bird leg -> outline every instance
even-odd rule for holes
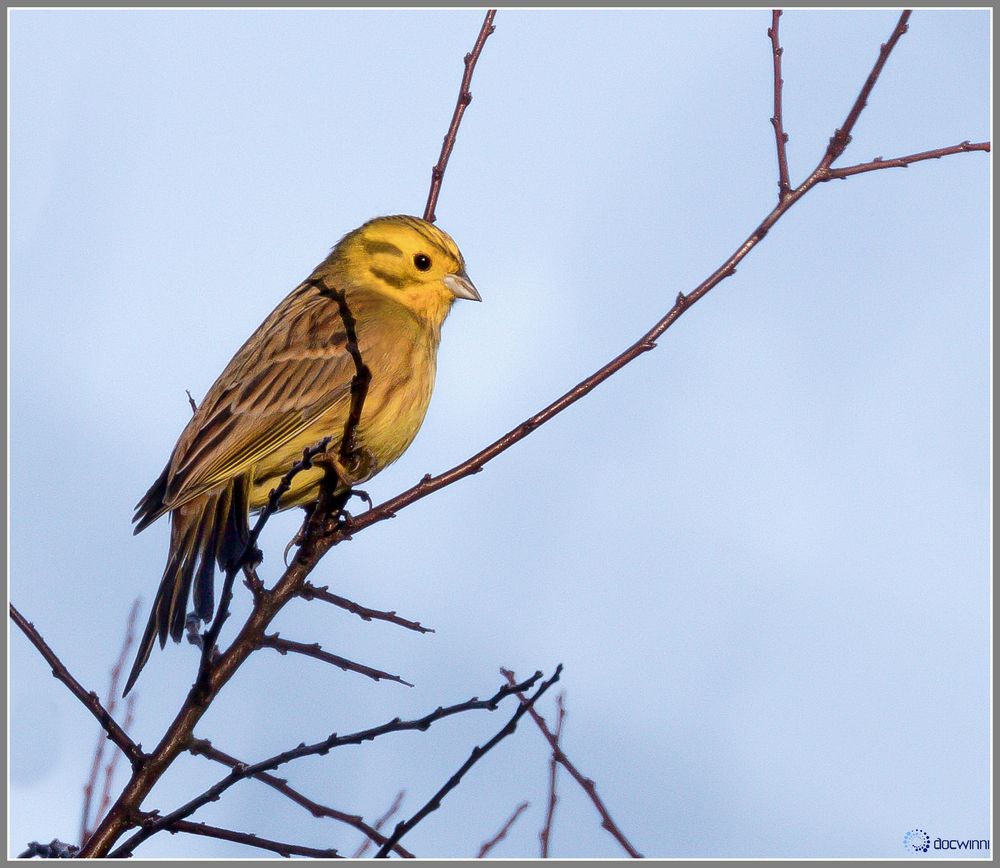
[[[371,478],[379,469],[375,456],[370,450],[364,447],[357,447],[345,455],[339,449],[322,453],[313,457],[312,462],[326,471],[328,476],[332,475],[336,477],[335,489],[342,486],[347,487]]]

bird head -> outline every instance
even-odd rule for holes
[[[414,312],[436,320],[442,320],[456,298],[480,301],[481,296],[467,275],[463,257],[455,242],[448,234],[429,222],[411,216],[388,216],[371,220],[344,237],[332,251],[328,264],[340,266],[355,279],[356,283],[402,304]]]

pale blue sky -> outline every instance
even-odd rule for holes
[[[973,153],[821,186],[795,207],[741,267],[640,360],[487,468],[330,553],[313,578],[350,598],[436,627],[428,637],[362,621],[318,603],[292,605],[275,624],[283,634],[400,674],[417,685],[374,684],[314,662],[261,651],[222,695],[197,732],[243,760],[496,690],[501,664],[525,673],[565,663],[566,751],[597,784],[620,825],[647,856],[905,856],[901,838],[910,828],[957,839],[989,837],[989,156]],[[200,398],[244,338],[346,231],[378,213],[419,212],[481,12],[15,12],[11,14],[10,595],[87,687],[103,691],[132,599],[150,600],[166,557],[167,523],[132,537],[131,508],[159,472],[189,412],[185,388]],[[604,363],[713,270],[772,207],[776,193],[768,12],[500,12],[436,212],[463,250],[484,304],[458,304],[444,331],[436,393],[424,427],[408,454],[367,487],[378,501],[467,457]],[[873,94],[842,165],[989,137],[989,13],[917,11]],[[76,840],[81,790],[97,728],[20,635],[11,635],[11,851],[34,839]],[[785,117],[793,182],[803,179],[844,117],[898,13],[858,10],[784,14]],[[506,719],[509,708],[286,767],[281,773],[314,799],[373,818],[405,787],[408,816]],[[405,841],[419,855],[473,855],[522,799],[532,804],[495,855],[534,856],[545,807],[546,747],[528,724],[474,769],[459,789]],[[195,818],[321,847],[355,848],[354,830],[314,818],[261,785],[246,781]],[[182,699],[197,664],[191,647],[172,646],[154,655],[140,681],[135,738],[150,747]],[[563,776],[552,849],[555,856],[619,855],[580,789]],[[144,805],[167,811],[221,776],[219,767],[187,757]],[[243,847],[178,835],[156,837],[140,855],[256,856]],[[284,515],[267,529],[264,575],[273,579],[299,514]]]

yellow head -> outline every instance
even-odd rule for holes
[[[401,215],[375,218],[348,234],[336,245],[324,265],[348,278],[353,286],[376,292],[401,304],[416,314],[440,324],[456,298],[480,301],[481,297],[466,273],[463,256],[452,238],[432,224],[419,218]]]

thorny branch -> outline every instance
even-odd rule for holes
[[[95,691],[86,691],[70,673],[67,668],[47,644],[32,623],[28,622],[14,605],[10,603],[9,610],[11,618],[51,666],[53,676],[65,684],[70,690],[98,721],[107,734],[108,738],[127,756],[134,768],[141,768],[147,758],[139,745],[135,743],[119,725],[101,703]]]
[[[735,274],[737,266],[794,204],[819,183],[854,174],[898,165],[893,159],[844,169],[842,176],[829,166],[835,156],[841,153],[890,52],[906,28],[909,11],[903,13],[888,43],[882,46],[874,68],[868,77],[859,97],[844,123],[836,132],[819,165],[801,184],[780,201],[725,262],[689,293],[679,293],[671,309],[634,343],[550,404],[471,457],[438,475],[427,474],[415,485],[375,507],[348,520],[338,532],[337,543],[374,524],[396,516],[400,510],[461,479],[481,471],[486,464],[573,404],[634,360],[655,348],[658,340],[697,302],[725,279]],[[990,142],[950,147],[897,159],[908,162],[971,151],[990,151]]]
[[[319,643],[303,643],[281,638],[278,633],[264,635],[260,640],[257,646],[271,648],[283,655],[290,653],[295,653],[313,658],[336,666],[343,671],[352,671],[363,675],[375,681],[386,680],[393,681],[409,687],[414,686],[400,677],[347,659],[323,650]]]
[[[444,797],[459,784],[464,776],[480,759],[500,742],[514,732],[519,721],[526,712],[532,711],[534,705],[561,676],[562,668],[560,663],[551,677],[542,683],[530,698],[525,698],[522,691],[518,691],[521,703],[507,724],[491,739],[481,747],[475,747],[466,761],[431,798],[427,803],[408,820],[398,824],[389,839],[376,854],[376,858],[387,858],[393,845],[399,842],[404,835],[410,831],[432,812],[438,809]],[[541,675],[537,672],[536,678]]]
[[[105,856],[125,832],[135,826],[135,813],[152,788],[181,752],[187,749],[195,726],[217,694],[254,650],[270,623],[289,600],[301,593],[304,582],[321,558],[333,545],[350,536],[342,533],[346,522],[339,520],[330,524],[328,513],[340,514],[347,497],[330,500],[324,492],[305,523],[302,542],[291,563],[273,588],[266,591],[252,573],[256,558],[256,540],[264,523],[277,507],[282,493],[275,489],[250,535],[241,559],[254,595],[254,604],[249,617],[227,650],[216,657],[215,644],[228,611],[236,569],[227,570],[219,612],[205,638],[198,678],[180,710],[147,762],[135,771],[122,793],[81,851],[83,857]],[[352,443],[364,395],[355,383],[363,379],[361,354],[353,354],[357,374],[352,385],[352,408],[341,442]],[[493,10],[487,16],[489,26],[480,32],[463,79],[463,91],[467,91],[474,64],[492,27]],[[286,491],[293,475],[323,450],[307,450],[301,462],[291,469],[283,481]],[[357,349],[357,337],[352,332],[353,317],[343,317],[349,345]],[[342,295],[338,303],[342,315],[347,307]],[[452,141],[459,123],[453,120]],[[437,176],[435,183],[439,188],[441,179]]]
[[[521,684],[501,686],[493,696],[486,700],[480,700],[476,697],[450,707],[440,707],[421,718],[406,721],[396,718],[382,725],[343,736],[334,733],[324,740],[311,744],[303,744],[253,764],[236,766],[227,776],[205,791],[170,813],[147,820],[141,828],[111,853],[111,857],[129,856],[137,846],[157,832],[167,828],[177,820],[186,818],[203,805],[218,800],[222,793],[239,781],[263,772],[270,771],[290,761],[308,756],[325,755],[334,749],[345,745],[360,744],[390,733],[406,731],[425,731],[434,723],[447,717],[473,710],[496,710],[500,702],[510,695],[530,689],[541,678],[542,672],[538,672]],[[391,838],[381,846],[387,853],[396,842]]]
[[[382,844],[387,840],[380,832],[379,822],[370,827],[361,816],[348,813],[314,801],[291,787],[286,780],[266,772],[257,772],[250,777],[271,787],[318,818],[324,817],[338,821],[355,828],[377,844]],[[208,740],[192,739],[189,750],[193,755],[199,755],[231,768],[244,767],[249,765],[214,747]],[[397,843],[393,850],[405,858],[413,858],[413,854]]]
[[[228,649],[216,656],[213,652],[228,606],[236,571],[228,573],[219,614],[206,636],[204,661],[197,682],[153,753],[146,755],[122,731],[92,693],[88,694],[70,675],[33,628],[12,606],[11,617],[53,666],[53,672],[97,718],[133,764],[133,775],[114,805],[81,851],[81,856],[104,856],[127,829],[136,825],[139,805],[176,757],[188,748],[193,730],[212,700],[248,657],[275,616],[290,599],[301,594],[306,577],[330,548],[373,524],[395,516],[403,508],[452,483],[482,470],[485,464],[583,397],[626,365],[655,347],[658,339],[695,303],[736,271],[737,266],[788,210],[817,184],[858,174],[958,153],[990,150],[990,142],[969,143],[838,169],[830,168],[848,145],[852,131],[892,50],[905,32],[911,11],[904,11],[889,40],[881,48],[877,60],[845,122],[835,132],[818,166],[801,184],[785,195],[726,261],[688,294],[679,293],[674,305],[642,337],[569,391],[468,459],[435,477],[427,473],[416,485],[357,516],[307,527],[306,541],[273,589],[265,590],[248,575],[255,594],[253,611]],[[495,10],[490,10],[466,66],[456,111],[438,163],[434,168],[426,215],[431,221],[443,174],[468,99],[473,67],[491,30]],[[147,837],[152,833],[147,826],[135,834]],[[253,561],[246,562],[242,568],[252,574]],[[153,828],[166,828],[154,820]],[[114,852],[127,852],[126,844]]]
[[[206,824],[182,820],[177,820],[166,830],[173,834],[180,832],[234,842],[274,852],[284,857],[299,856],[310,858],[339,858],[338,850],[334,849],[321,849],[277,841],[261,837],[253,833],[240,832]]]
[[[563,766],[584,790],[595,806],[602,818],[602,827],[611,834],[632,858],[644,858],[625,836],[611,817],[609,812],[597,793],[595,782],[580,773],[563,751],[555,734],[550,731],[545,720],[532,706],[528,710],[532,718],[552,748],[553,758]],[[517,682],[513,672],[502,668],[501,672],[511,686]],[[530,701],[522,692],[518,692],[519,699],[526,704]]]
[[[421,633],[433,633],[435,629],[424,627],[418,622],[408,620],[401,617],[394,611],[381,611],[365,607],[330,592],[327,586],[318,587],[307,581],[303,583],[300,595],[305,600],[320,600],[339,607],[357,616],[366,621],[381,620]]]

